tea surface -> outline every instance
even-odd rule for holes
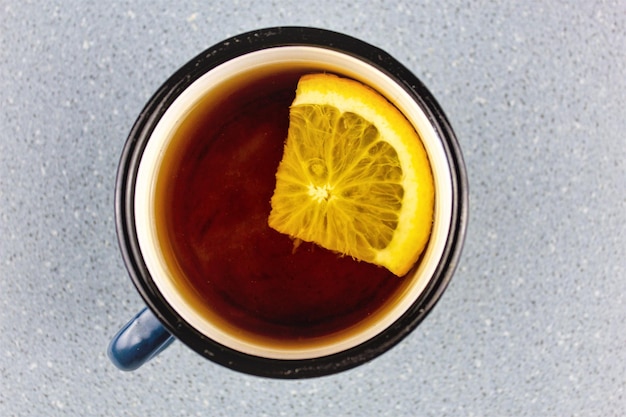
[[[277,168],[281,158],[289,123],[289,109],[301,71],[284,71],[254,80],[241,80],[235,91],[224,95],[217,104],[200,103],[180,127],[163,163],[168,174],[160,175],[157,188],[157,228],[166,256],[182,273],[176,277],[177,284],[197,308],[229,329],[270,340],[303,340],[323,337],[356,325],[382,307],[390,297],[400,289],[404,281],[383,268],[341,256],[309,243],[299,243],[269,228],[267,224]]]

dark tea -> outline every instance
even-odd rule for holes
[[[233,84],[201,100],[180,123],[166,152],[157,182],[155,202],[157,233],[167,262],[175,273],[175,286],[201,315],[238,336],[280,342],[316,340],[352,328],[381,309],[402,290],[404,281],[383,268],[336,254],[313,244],[297,241],[270,228],[267,224],[277,168],[281,159],[289,123],[289,107],[294,98],[298,77],[308,72],[307,68],[275,68],[271,72],[239,79]]]

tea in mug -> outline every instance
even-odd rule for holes
[[[201,99],[179,124],[162,161],[155,194],[156,226],[160,246],[166,260],[174,274],[172,278],[177,288],[198,312],[227,331],[248,338],[280,343],[305,342],[329,337],[355,327],[382,309],[408,286],[406,280],[379,266],[354,259],[278,232],[268,226],[272,197],[276,184],[276,172],[282,157],[288,132],[290,108],[299,79],[315,69],[302,66],[278,67],[266,72],[238,78],[220,90]]]

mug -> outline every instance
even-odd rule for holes
[[[232,37],[199,54],[170,77],[149,100],[132,128],[122,153],[116,183],[115,207],[117,232],[123,258],[133,283],[147,305],[111,341],[107,355],[121,370],[134,370],[152,358],[177,339],[207,359],[237,371],[270,378],[307,378],[337,373],[364,363],[386,352],[413,331],[437,303],[452,277],[460,257],[468,222],[468,180],[460,148],[452,128],[438,103],[416,76],[386,52],[348,35],[311,27],[276,27],[257,30]],[[216,299],[215,305],[186,287],[185,267],[168,251],[172,243],[160,232],[161,204],[158,196],[166,192],[155,188],[159,178],[184,178],[188,165],[169,163],[164,155],[174,154],[180,137],[174,133],[192,113],[207,106],[216,111],[229,107],[230,98],[280,81],[293,72],[329,72],[365,83],[382,94],[402,112],[418,132],[430,161],[435,189],[435,205],[430,238],[419,262],[402,278],[386,278],[402,282],[390,290],[373,288],[372,294],[387,291],[390,295],[358,319],[341,328],[323,331],[304,320],[275,325],[277,337],[253,336],[259,317],[250,312],[250,328],[230,322],[221,316],[219,305],[228,303]],[[227,165],[240,156],[229,157],[230,148],[248,148],[248,138],[235,145],[225,139],[220,150],[226,157],[204,167],[208,190],[223,181]],[[235,257],[230,268],[241,266],[246,273],[255,273],[256,263],[252,259],[275,248],[251,245],[239,259],[236,252],[225,255],[216,237],[214,249],[216,257]],[[297,265],[295,271],[272,289],[239,304],[277,305],[287,298],[283,293],[298,278]],[[248,215],[233,216],[232,234],[249,231]],[[260,166],[266,162],[258,143],[245,153],[255,155]],[[232,284],[229,300],[249,290]],[[246,119],[242,124],[261,123],[268,117],[261,113],[256,119]],[[215,275],[206,277],[206,282],[225,280],[218,268]],[[313,305],[312,310],[333,316],[333,310]],[[255,178],[248,172],[240,181],[243,188]],[[253,111],[271,109],[271,103],[255,105]],[[332,281],[335,269],[331,266],[325,273]],[[195,197],[182,194],[176,198],[189,206],[184,199]],[[220,125],[222,117],[216,116],[209,124]],[[210,154],[218,145],[212,145],[201,151]],[[303,299],[316,300],[312,289]],[[320,282],[318,291],[325,291],[329,284]],[[221,237],[231,239],[227,227]],[[241,319],[241,313],[233,313],[234,321]],[[283,313],[282,319],[291,319],[290,313]],[[345,288],[343,294],[359,292]],[[288,74],[284,77],[272,78],[274,74]],[[240,112],[246,115],[250,112],[241,107]],[[344,304],[340,295],[337,304]]]

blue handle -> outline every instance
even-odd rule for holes
[[[119,369],[126,371],[131,371],[136,369],[154,357],[170,345],[175,339],[163,326],[147,306],[142,310],[117,333],[110,343],[107,352],[110,359]]]

